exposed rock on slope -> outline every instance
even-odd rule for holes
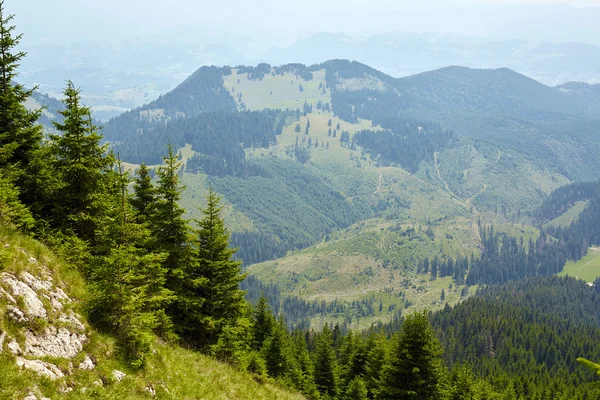
[[[63,371],[56,365],[39,358],[66,359],[73,359],[82,351],[84,343],[88,340],[86,329],[79,316],[72,311],[73,301],[61,288],[54,284],[50,271],[33,257],[28,256],[24,250],[19,251],[28,257],[28,261],[39,273],[40,279],[25,271],[17,273],[0,272],[0,310],[5,312],[9,319],[10,332],[0,332],[0,352],[7,351],[17,356],[16,361],[18,366],[35,372],[51,379],[60,379],[70,372]],[[83,368],[90,369],[95,365],[91,361],[83,363]]]

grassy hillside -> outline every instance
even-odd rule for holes
[[[301,399],[302,397],[285,391],[270,383],[257,383],[250,374],[243,373],[204,355],[172,345],[156,342],[154,353],[144,371],[131,371],[122,361],[112,338],[94,330],[85,320],[85,309],[83,305],[87,295],[85,283],[79,274],[51,253],[45,246],[34,240],[22,236],[0,225],[0,285],[3,289],[0,293],[0,332],[2,336],[0,348],[0,399],[24,399],[28,394],[55,399],[136,399],[153,398],[152,390],[157,398],[168,399],[196,398],[209,399]],[[86,339],[80,351],[71,358],[63,357],[36,356],[29,353],[26,336],[33,334],[38,336],[54,325],[72,330],[61,319],[71,311],[84,323]],[[16,297],[16,305],[29,317],[29,297],[20,297],[7,286],[7,277],[14,277],[31,290],[40,293],[40,298],[51,293],[35,285],[32,280],[26,280],[27,273],[42,282],[48,282],[51,287],[61,288],[71,300],[59,311],[43,300],[48,315],[46,319],[35,319],[28,323],[16,322],[7,310],[15,309],[8,295]],[[17,357],[33,360],[40,360],[52,364],[65,376],[54,380],[42,377],[30,370],[24,370],[16,365]],[[14,338],[24,352],[19,355],[14,355],[7,344]],[[78,367],[87,356],[91,359],[94,366],[91,371]],[[123,371],[126,375],[122,381],[115,380],[113,370]]]
[[[600,248],[590,248],[587,255],[579,261],[569,261],[560,275],[563,276],[569,276],[584,280],[587,282],[592,282],[596,280],[596,278],[600,277]]]

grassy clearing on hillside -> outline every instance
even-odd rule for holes
[[[540,168],[514,151],[501,150],[497,147],[483,142],[476,142],[458,147],[448,149],[438,154],[438,168],[443,179],[448,183],[450,190],[462,199],[479,206],[490,208],[505,206],[510,209],[528,210],[538,206],[545,196],[555,189],[569,182],[564,176]],[[434,168],[430,166],[428,175],[431,181],[439,181]]]
[[[563,271],[558,275],[565,276],[570,276],[590,282],[593,282],[596,278],[600,277],[600,248],[590,248],[588,254],[578,262],[568,261]]]
[[[587,204],[586,200],[577,202],[563,214],[548,223],[548,225],[558,227],[567,227],[573,222],[574,222],[581,213],[585,208]]]
[[[324,95],[319,88],[320,83],[325,85],[325,70],[313,71],[313,80],[307,81],[297,78],[294,74],[287,72],[282,75],[276,75],[266,74],[262,80],[250,80],[247,73],[237,74],[238,69],[232,69],[232,74],[223,77],[225,87],[237,102],[240,92],[242,96],[241,102],[245,104],[247,110],[263,110],[264,108],[290,110],[302,109],[304,102],[312,103],[314,108],[319,100],[323,103],[331,102],[331,93],[327,88]],[[299,91],[302,84],[303,90]]]
[[[471,287],[466,296],[461,297],[464,286],[453,283],[451,277],[447,277],[430,280],[428,275],[411,275],[404,278],[402,285],[398,290],[392,291],[391,287],[385,289],[378,292],[365,295],[356,300],[368,299],[373,303],[374,315],[366,317],[349,317],[345,315],[318,315],[311,318],[311,326],[320,330],[325,323],[332,324],[347,324],[349,328],[356,330],[367,329],[374,324],[381,322],[390,322],[400,311],[403,315],[420,311],[434,311],[442,309],[447,304],[453,306],[476,292],[476,287]],[[442,289],[444,294],[442,301]],[[381,301],[381,312],[379,309]]]
[[[192,148],[192,144],[186,144],[183,148],[177,149],[176,154],[180,157],[180,161],[184,167],[189,158],[193,157],[196,153]],[[141,166],[140,164],[136,164],[124,162],[122,162],[124,170],[132,173]],[[148,165],[149,168],[158,168],[163,164],[157,164],[155,165]],[[165,144],[165,156],[167,152],[167,147]]]

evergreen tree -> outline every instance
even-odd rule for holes
[[[276,322],[269,306],[268,301],[263,292],[258,301],[252,317],[253,327],[253,347],[256,351],[261,349],[266,339],[272,335]]]
[[[346,392],[344,399],[349,400],[368,400],[368,393],[367,388],[364,381],[360,378],[354,378],[350,383]]]
[[[320,397],[313,379],[314,375],[314,368],[309,353],[308,346],[302,331],[296,330],[292,335],[292,347],[299,371],[298,375],[300,382],[298,389],[310,399],[316,399]]]
[[[394,340],[390,361],[383,371],[382,389],[378,399],[439,399],[439,383],[441,376],[441,364],[440,357],[442,353],[441,346],[437,340],[427,317],[427,312],[413,314],[407,317],[402,324],[401,331]]]
[[[279,319],[281,320],[276,324],[270,337],[265,340],[262,350],[262,353],[269,376],[280,379],[288,385],[295,388],[299,388],[301,383],[300,371],[296,363],[293,352],[291,342],[291,338],[285,327],[283,319]]]
[[[33,228],[34,220],[29,209],[20,202],[18,197],[19,193],[18,189],[7,179],[3,177],[0,169],[0,223],[14,227],[26,232]]]
[[[64,123],[54,123],[56,128],[63,135],[51,135],[54,169],[60,180],[60,185],[55,192],[53,198],[53,221],[56,226],[66,231],[72,231],[82,239],[89,241],[94,245],[94,236],[108,208],[105,195],[114,177],[112,169],[114,162],[114,156],[108,153],[108,145],[101,145],[102,136],[98,133],[97,128],[92,122],[90,108],[80,105],[80,91],[69,81],[64,92],[66,109],[60,113],[64,116]]]
[[[45,159],[40,154],[43,135],[42,127],[36,123],[41,114],[41,110],[30,111],[25,107],[25,103],[34,90],[27,90],[21,85],[16,83],[18,65],[26,55],[25,51],[15,51],[23,35],[14,35],[15,26],[11,25],[14,15],[6,15],[4,8],[4,1],[0,1],[0,169],[3,169],[4,178],[16,185],[19,190],[19,197],[26,205],[35,210],[47,200],[40,196],[43,191],[43,185],[48,183],[40,179],[40,169],[46,169]]]
[[[207,206],[203,211],[204,217],[198,223],[199,228],[195,232],[193,260],[188,269],[184,270],[183,289],[179,297],[179,302],[183,304],[186,314],[192,316],[182,327],[188,338],[195,346],[203,347],[216,343],[223,327],[230,322],[240,317],[245,306],[244,291],[240,290],[239,284],[246,277],[241,272],[241,262],[231,259],[237,250],[229,248],[229,234],[226,228],[221,213],[220,199],[211,188],[207,198],[208,202]]]
[[[315,355],[314,382],[319,392],[323,395],[334,399],[338,393],[338,376],[336,356],[333,347],[333,342],[332,333],[327,324],[325,324],[322,332],[317,340]]]
[[[384,336],[380,335],[371,334],[368,339],[366,347],[367,348],[366,373],[366,378],[365,378],[368,391],[371,398],[373,398],[381,386],[381,382],[382,372],[387,362],[388,355],[387,350],[388,346]]]
[[[143,162],[137,172],[137,175],[134,181],[134,195],[130,200],[132,208],[137,212],[139,221],[145,221],[149,219],[153,212],[153,208],[156,204],[157,196],[156,190],[153,186],[148,167]]]
[[[90,311],[92,319],[116,332],[120,343],[127,359],[133,367],[142,367],[150,354],[155,332],[168,336],[172,327],[164,310],[172,298],[172,293],[164,287],[165,281],[165,270],[161,264],[166,255],[146,250],[151,237],[147,227],[134,222],[134,214],[129,204],[127,191],[128,179],[119,161],[119,173],[116,189],[110,194],[111,211],[104,224],[99,225],[97,253],[91,275],[91,287],[92,297]]]

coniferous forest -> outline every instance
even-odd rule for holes
[[[593,287],[575,278],[556,276],[569,260],[581,260],[592,246],[600,245],[600,189],[597,183],[573,183],[554,191],[532,216],[541,229],[527,241],[479,220],[474,228],[480,238],[478,251],[452,256],[435,254],[416,260],[410,274],[426,274],[432,281],[446,277],[476,294],[439,311],[395,312],[389,323],[378,322],[363,330],[351,330],[348,324],[311,325],[312,316],[351,315],[372,317],[379,304],[368,297],[350,302],[306,300],[298,296],[282,294],[282,288],[248,275],[243,266],[283,256],[290,250],[306,248],[337,230],[353,225],[364,215],[373,216],[377,207],[334,191],[332,181],[295,168],[310,161],[310,152],[297,144],[289,148],[294,160],[267,159],[260,161],[246,159],[246,150],[272,146],[287,125],[299,126],[300,110],[238,111],[235,101],[222,86],[222,75],[231,75],[231,68],[204,67],[172,92],[157,99],[151,107],[131,111],[100,128],[75,83],[67,81],[57,118],[50,120],[23,105],[35,92],[18,84],[18,66],[27,54],[17,51],[20,39],[0,0],[0,225],[41,242],[84,278],[86,315],[95,330],[116,340],[119,356],[135,374],[147,368],[157,342],[184,347],[230,364],[260,384],[272,383],[311,399],[349,400],[384,399],[515,399],[600,399],[596,375],[577,361],[579,356],[600,362],[600,282]],[[393,115],[392,110],[402,110],[411,99],[369,90],[333,91],[331,107],[341,121],[370,120],[382,130],[362,129],[352,136],[337,125],[343,150],[360,145],[380,166],[398,165],[414,174],[439,151],[452,143],[455,134],[439,125]],[[182,205],[184,168],[187,173],[203,173],[210,177],[208,192],[198,220],[187,220]],[[263,209],[271,211],[270,229],[230,232],[225,224],[225,206],[219,192],[260,226]],[[297,63],[273,70],[267,63],[254,67],[237,67],[253,81],[288,72],[308,83],[315,71]],[[587,202],[583,210],[568,226],[546,225],[581,200]],[[333,87],[336,78],[354,74],[362,65],[332,62],[337,74],[327,71],[326,82]],[[188,143],[196,153],[184,165],[176,151]],[[156,118],[138,119],[139,112],[162,110]],[[277,176],[285,176],[290,186],[275,184]],[[378,100],[354,106],[368,95]],[[44,129],[39,121],[53,124],[52,130]],[[124,161],[139,164],[139,168],[127,168]],[[422,235],[434,239],[431,226]]]

